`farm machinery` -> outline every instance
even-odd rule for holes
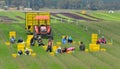
[[[45,36],[46,38],[46,36],[53,39],[53,35],[51,26],[50,25],[50,13],[48,12],[26,12],[26,25],[25,23],[26,27],[25,25],[27,33],[27,34],[31,34],[36,35],[43,37]]]

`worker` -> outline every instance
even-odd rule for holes
[[[10,43],[12,44],[15,43],[15,39],[13,35],[10,39]]]
[[[98,41],[97,39],[97,44],[106,44],[106,40],[104,36],[102,36]]]
[[[101,41],[102,44],[106,44],[106,40],[104,36],[102,36]]]
[[[25,50],[25,55],[30,55],[30,51],[27,47]]]
[[[18,52],[18,56],[22,55],[23,54],[22,50],[19,50]]]
[[[49,39],[48,41],[47,50],[45,51],[49,52],[48,51],[52,52],[52,46],[53,44],[52,39]]]
[[[82,41],[81,43],[80,41],[80,47],[79,45],[80,51],[85,51],[85,46]]]
[[[75,49],[75,47],[71,47],[67,48],[67,51],[74,51]]]
[[[31,37],[30,44],[32,46],[36,45],[35,44],[35,41],[34,36],[32,39]]]
[[[68,38],[68,43],[72,43],[73,41],[72,37],[70,35]]]
[[[62,40],[62,44],[66,44],[67,38],[67,36],[65,36]]]
[[[65,46],[62,50],[62,53],[66,53],[67,52],[67,48]]]
[[[39,35],[37,42],[38,42],[38,46],[44,46],[44,44],[41,37]]]
[[[57,54],[62,53],[62,50],[60,46],[59,46],[56,51]]]

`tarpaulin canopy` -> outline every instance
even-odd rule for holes
[[[49,20],[50,19],[49,16],[35,16],[35,19],[38,20]]]

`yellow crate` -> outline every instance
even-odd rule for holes
[[[36,57],[36,53],[31,53],[31,56]]]
[[[47,46],[42,46],[45,51],[47,48]]]
[[[16,58],[17,56],[17,54],[12,54],[12,57]]]
[[[17,46],[18,51],[21,50],[24,52],[25,47],[25,43],[18,43]]]
[[[77,42],[75,41],[73,41],[72,44],[77,44]]]
[[[98,34],[92,34],[92,38],[98,38]]]
[[[110,42],[106,43],[111,46],[113,44]]]
[[[100,45],[94,44],[89,44],[89,47],[90,51],[94,52],[95,51],[100,51]]]
[[[26,47],[22,46],[19,46],[16,48],[20,49],[24,49]]]
[[[10,46],[10,42],[5,42],[5,45]]]
[[[92,41],[93,44],[96,44],[98,42],[96,41]]]
[[[107,50],[104,48],[99,49],[104,52]]]
[[[99,39],[95,38],[92,38],[92,41],[97,41]]]
[[[85,49],[85,52],[89,52],[89,50],[87,49]]]
[[[48,53],[52,56],[54,56],[54,52],[52,52]]]
[[[25,47],[25,43],[19,43],[18,42],[17,47],[22,47],[20,46]]]
[[[14,38],[16,38],[16,32],[14,31],[10,31],[9,34],[10,39],[13,35]]]
[[[61,45],[61,42],[56,42],[57,45]]]
[[[69,51],[66,53],[70,54],[74,52],[73,51]]]
[[[86,11],[84,10],[81,11],[82,14],[86,14]]]
[[[53,46],[52,48],[54,53],[55,51],[56,53],[57,47],[57,46]]]

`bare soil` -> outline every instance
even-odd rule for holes
[[[0,16],[0,23],[11,23],[17,21],[17,20],[9,18],[10,17],[4,16]]]

